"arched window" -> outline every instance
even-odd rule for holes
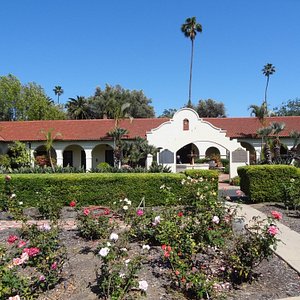
[[[185,131],[189,130],[189,120],[188,119],[184,119],[183,122],[183,130]]]

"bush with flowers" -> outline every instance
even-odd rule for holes
[[[97,239],[106,238],[109,232],[112,232],[113,228],[114,228],[115,224],[114,220],[108,216],[110,214],[110,210],[105,210],[103,215],[95,216],[89,208],[84,208],[82,209],[78,209],[78,212],[76,220],[77,222],[77,228],[80,234],[83,238],[93,240]],[[71,201],[70,205],[73,203]]]
[[[28,225],[24,224],[18,235],[10,235],[7,240],[7,244],[2,246],[0,252],[0,299],[8,299],[8,297],[15,297],[19,296],[22,299],[33,299],[37,297],[39,293],[54,287],[59,281],[61,277],[61,273],[64,262],[66,258],[66,249],[60,245],[58,237],[58,228],[53,225],[45,224],[39,226],[35,225]]]

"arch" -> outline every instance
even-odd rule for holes
[[[44,166],[51,166],[47,151],[45,145],[41,145],[36,148],[35,147],[34,154],[35,164],[43,167]],[[52,146],[51,148],[51,156],[53,164],[56,165],[57,157],[57,155],[55,150]]]
[[[193,164],[194,160],[194,159],[199,157],[199,150],[197,146],[193,143],[189,143],[191,144],[188,144],[179,149],[176,153],[176,157],[177,163],[181,163],[188,164],[188,163]]]
[[[188,131],[189,129],[189,120],[185,118],[183,121],[183,129],[184,131]]]
[[[75,144],[71,145],[69,145],[64,149],[63,154],[63,167],[65,167],[69,166],[77,168],[81,168],[81,167],[85,169],[86,167],[86,157],[84,149],[80,146]]]
[[[240,141],[241,146],[247,150],[248,152],[249,150],[250,156],[250,164],[256,164],[257,159],[256,154],[255,148],[250,143],[242,141],[241,143]]]
[[[220,156],[220,150],[216,147],[210,147],[206,150],[205,155],[205,157],[209,158],[217,155]]]
[[[92,153],[92,168],[96,168],[99,163],[104,162],[105,162],[112,166],[114,165],[113,149],[110,145],[106,144],[99,144],[93,148]]]

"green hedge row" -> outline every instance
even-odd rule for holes
[[[157,173],[153,174],[142,173],[138,174],[110,174],[94,173],[76,174],[18,174],[12,175],[11,183],[18,200],[23,202],[26,207],[35,206],[38,202],[51,197],[52,201],[57,201],[63,205],[68,205],[73,199],[80,205],[108,205],[122,198],[126,197],[132,201],[134,205],[138,205],[143,197],[145,197],[146,205],[149,206],[164,205],[165,197],[164,191],[160,187],[164,185],[171,188],[177,199],[181,198],[181,204],[188,203],[192,192],[191,187],[182,185],[182,180],[187,178],[184,174]],[[217,191],[217,182],[209,170],[201,175],[205,180],[199,183],[199,188],[204,190],[205,186],[209,183]],[[4,176],[0,183],[0,189],[3,190],[5,181]]]
[[[291,178],[295,179],[296,186],[300,184],[300,169],[293,166],[281,165],[260,165],[258,166],[247,166],[238,168],[238,173],[240,177],[240,188],[249,198],[251,202],[283,202],[285,195],[285,188],[291,186]]]

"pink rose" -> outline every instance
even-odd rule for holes
[[[5,178],[5,179],[7,182],[11,180],[11,176],[10,175],[6,175]]]
[[[22,240],[20,240],[18,244],[18,248],[21,248],[25,246],[26,244],[26,242]]]
[[[85,208],[83,212],[84,215],[87,216],[90,214],[90,210],[87,208]]]
[[[16,235],[10,235],[8,238],[7,242],[10,244],[12,244],[19,239],[18,238]]]
[[[275,225],[271,225],[268,229],[267,231],[270,235],[275,236],[277,233],[278,235],[279,230]]]
[[[54,262],[51,266],[52,271],[53,270],[56,270],[58,265],[57,266],[57,262]]]
[[[10,297],[9,296],[8,300],[21,300],[20,296],[18,295]]]
[[[138,216],[142,216],[144,213],[145,212],[141,209],[138,209],[136,213],[137,213]]]
[[[35,256],[40,252],[39,248],[33,247],[29,248],[24,248],[23,253],[27,253],[29,257],[31,257]]]
[[[277,220],[283,219],[282,218],[282,214],[279,212],[275,211],[271,211],[272,217]]]

